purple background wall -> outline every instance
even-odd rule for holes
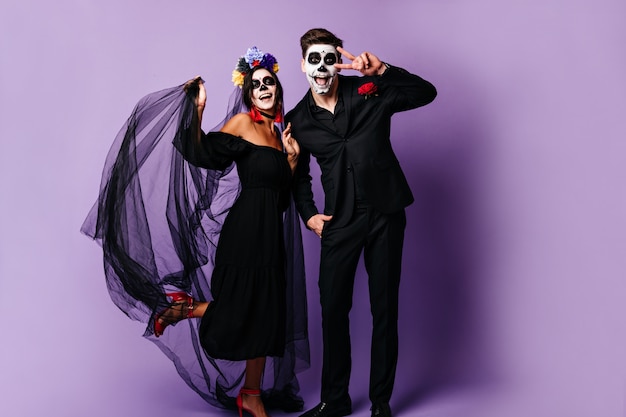
[[[78,232],[83,219],[96,197],[104,157],[114,137],[140,96],[201,74],[207,81],[209,96],[204,127],[210,127],[222,117],[231,87],[230,74],[237,58],[252,44],[277,55],[288,108],[295,104],[308,87],[299,67],[298,37],[310,27],[325,26],[343,38],[348,52],[368,50],[433,82],[440,92],[436,101],[423,109],[395,116],[393,139],[418,201],[409,208],[401,302],[401,347],[397,386],[392,403],[396,415],[433,417],[624,416],[624,330],[623,313],[625,260],[624,129],[626,3],[619,0],[474,1],[366,0],[312,4],[282,0],[270,2],[251,1],[4,0],[0,6],[0,397],[3,416],[114,416],[232,415],[209,407],[178,378],[171,363],[150,343],[141,338],[142,325],[129,320],[111,304],[104,285],[100,248]],[[368,416],[369,318],[365,275],[359,270],[352,318],[354,367],[351,389],[357,416]],[[308,407],[317,403],[319,390],[320,336],[316,281],[319,241],[306,233],[312,366],[300,379]]]

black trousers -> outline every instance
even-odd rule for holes
[[[344,227],[334,229],[331,221],[323,231],[319,283],[322,312],[323,359],[321,401],[331,403],[350,403],[348,390],[351,368],[351,347],[349,329],[349,313],[351,309],[356,268],[362,251],[368,276],[370,303],[373,322],[369,396],[372,403],[388,403],[393,389],[398,355],[398,297],[401,268],[402,251],[406,221],[404,210],[391,214],[382,214],[369,207],[356,209],[352,220]]]

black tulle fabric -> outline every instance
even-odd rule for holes
[[[185,93],[182,85],[153,93],[142,98],[117,136],[106,159],[98,200],[86,218],[81,231],[96,240],[103,247],[106,284],[113,302],[130,318],[147,324],[144,336],[156,344],[166,356],[172,360],[178,372],[187,384],[209,403],[219,407],[234,408],[236,395],[243,382],[246,361],[230,361],[208,357],[200,344],[198,336],[200,319],[184,320],[168,328],[158,339],[152,334],[155,314],[170,305],[165,293],[183,290],[202,302],[212,300],[210,282],[215,251],[223,221],[241,189],[234,163],[220,171],[199,168],[187,162],[173,144],[188,141],[198,123],[195,113],[194,92]],[[296,411],[303,408],[296,373],[309,367],[309,353],[303,256],[299,220],[292,201],[283,216],[286,285],[286,309],[285,347],[282,357],[268,357],[262,383],[265,407]],[[244,110],[238,87],[231,97],[226,118],[215,130],[235,114]]]

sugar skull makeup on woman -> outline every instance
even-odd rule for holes
[[[242,95],[245,106],[250,109],[250,115],[255,122],[261,122],[261,115],[278,123],[282,122],[283,100],[283,89],[276,75],[279,69],[276,59],[269,53],[264,54],[255,47],[248,49],[247,54],[240,58],[236,67],[233,71],[232,78],[234,84],[242,88]]]

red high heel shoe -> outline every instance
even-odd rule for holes
[[[154,321],[154,333],[156,337],[161,336],[167,326],[178,322],[186,318],[193,318],[194,300],[191,296],[184,292],[177,292],[175,293],[166,293],[166,296],[172,300],[169,307],[156,315]]]
[[[251,389],[241,388],[238,395],[236,399],[237,406],[239,411],[239,417],[243,417],[243,412],[244,410],[248,413],[255,417],[257,416],[249,409],[243,406],[243,399],[242,394],[253,396],[260,396],[261,394],[260,389]]]

